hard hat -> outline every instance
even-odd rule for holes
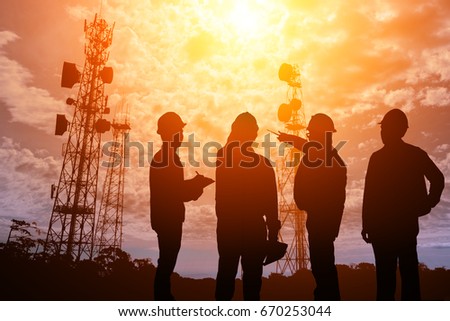
[[[392,109],[386,113],[382,120],[379,124],[383,125],[384,126],[394,128],[405,129],[409,127],[407,117],[405,113],[399,109]]]
[[[175,133],[181,130],[186,124],[182,120],[180,116],[174,112],[167,112],[160,117],[157,124],[158,126],[157,132],[158,134],[167,133],[172,134],[170,133]]]
[[[239,114],[235,120],[232,125],[232,131],[245,131],[254,129],[258,130],[257,120],[256,119],[252,114],[248,112],[244,112],[244,113]]]
[[[263,263],[263,265],[267,265],[276,261],[280,259],[285,255],[287,248],[288,244],[277,241],[273,242],[274,241],[267,241],[266,248],[266,257]]]
[[[307,130],[317,132],[336,132],[333,121],[332,120],[328,115],[320,113],[319,113],[312,116],[307,128]]]

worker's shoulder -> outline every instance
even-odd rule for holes
[[[404,142],[395,146],[384,146],[380,149],[374,152],[371,156],[371,161],[376,161],[384,159],[388,159],[393,157],[398,158],[406,158],[412,161],[413,160],[424,159],[422,158],[428,157],[428,153],[420,147]]]
[[[404,143],[404,147],[406,151],[412,154],[415,154],[419,156],[423,156],[428,155],[426,151],[419,147],[408,143]]]
[[[398,148],[393,151],[407,155],[409,157],[422,157],[428,155],[426,151],[419,147],[402,141],[402,143],[398,145]]]

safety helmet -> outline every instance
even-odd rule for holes
[[[307,128],[308,131],[319,132],[336,132],[333,121],[332,120],[328,115],[321,113],[319,113],[312,116]]]
[[[407,117],[405,113],[399,109],[392,109],[386,113],[382,120],[379,124],[380,124],[388,128],[390,128],[407,129],[409,126]]]
[[[158,126],[157,133],[160,134],[173,134],[181,130],[187,124],[182,121],[182,120],[180,116],[174,112],[167,112],[160,117],[157,124]]]
[[[288,245],[285,243],[277,241],[275,242],[267,241],[266,244],[266,256],[263,265],[267,265],[283,258],[286,253],[286,252]]]
[[[258,130],[257,120],[256,119],[253,115],[248,112],[244,112],[237,116],[235,120],[232,125],[232,131],[237,132],[245,132],[253,130]]]

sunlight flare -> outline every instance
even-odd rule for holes
[[[235,29],[238,33],[251,34],[261,32],[263,28],[262,18],[262,14],[255,5],[251,7],[251,2],[246,2],[236,1],[233,8],[229,14],[228,19],[230,23]]]

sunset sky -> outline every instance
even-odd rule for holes
[[[80,68],[84,63],[84,20],[91,22],[97,12],[110,24],[115,23],[108,65],[114,68],[114,81],[105,87],[111,110],[123,96],[130,104],[131,124],[130,141],[145,144],[144,167],[139,166],[137,148],[131,149],[131,162],[126,174],[123,248],[136,258],[147,257],[157,261],[157,241],[149,223],[148,142],[158,149],[159,137],[156,133],[156,120],[165,111],[176,111],[186,123],[185,138],[192,134],[201,145],[194,154],[201,167],[186,166],[185,177],[192,177],[196,171],[214,178],[214,169],[200,161],[204,143],[214,141],[224,145],[232,122],[239,113],[247,111],[255,115],[260,127],[259,143],[270,130],[284,130],[284,125],[276,119],[278,106],[286,101],[287,84],[278,79],[278,69],[282,63],[297,64],[301,70],[306,118],[322,111],[334,119],[337,130],[333,141],[348,141],[340,152],[348,167],[347,199],[340,235],[336,243],[336,261],[342,264],[373,262],[372,250],[361,238],[361,206],[365,172],[370,154],[382,146],[377,123],[388,110],[398,107],[407,113],[410,125],[404,140],[427,151],[449,181],[450,173],[450,2],[446,0],[350,0],[346,1],[330,0],[177,1],[73,0],[1,0],[0,7],[0,242],[6,242],[11,219],[22,219],[37,223],[45,238],[53,204],[50,198],[50,186],[58,181],[62,163],[61,149],[68,136],[54,136],[55,113],[64,113],[70,121],[74,110],[65,104],[66,97],[76,97],[78,87],[68,89],[59,87],[63,61],[75,62]],[[197,202],[187,203],[183,242],[176,270],[180,275],[215,276],[217,267],[215,232],[214,183]],[[450,269],[450,190],[447,182],[440,204],[427,216],[420,219],[419,260],[430,267],[445,266]],[[99,193],[102,188],[105,169],[100,170]],[[186,161],[186,150],[180,150],[180,156]],[[109,134],[102,136],[105,142],[111,139]]]

